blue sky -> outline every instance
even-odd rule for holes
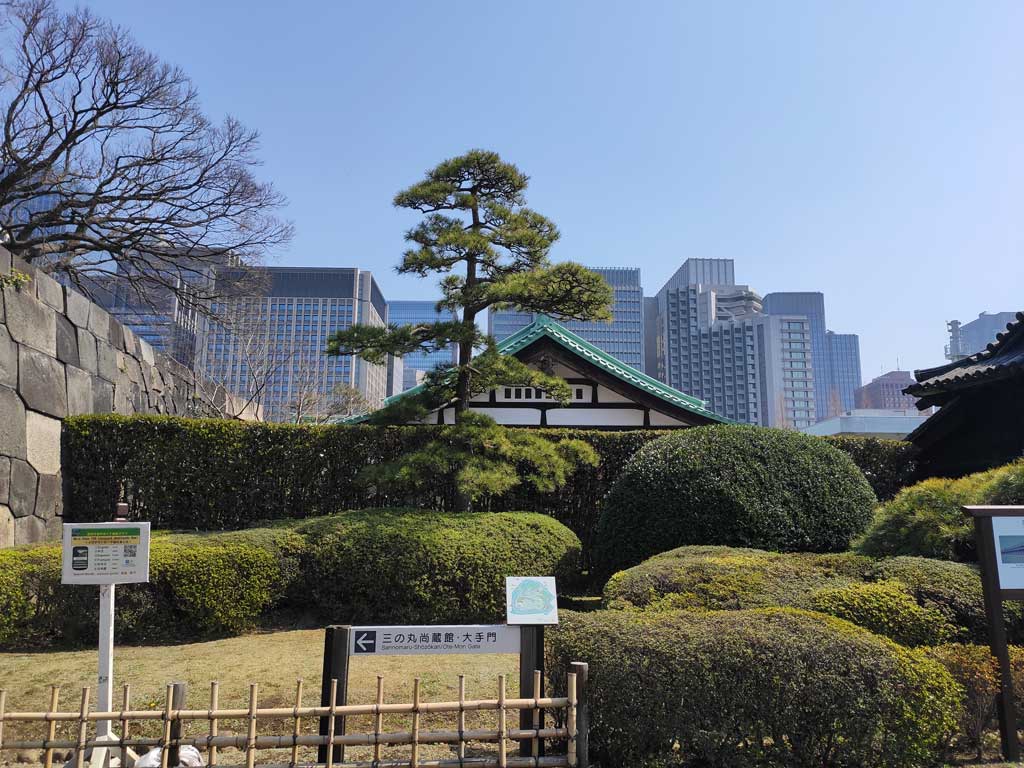
[[[860,333],[865,381],[884,370],[941,364],[947,318],[971,319],[981,311],[1024,310],[1024,3],[1016,2],[574,2],[267,2],[95,0],[86,5],[132,29],[140,41],[193,76],[210,115],[233,114],[263,133],[264,174],[288,196],[298,235],[278,264],[356,266],[373,270],[388,299],[434,296],[434,283],[393,274],[412,215],[391,208],[391,197],[438,161],[473,147],[494,149],[532,176],[529,204],[555,220],[564,234],[552,256],[600,266],[640,265],[647,292],[653,294],[686,257],[734,258],[738,280],[760,291],[821,290],[832,330]]]

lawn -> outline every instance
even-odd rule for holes
[[[220,708],[247,707],[249,683],[259,683],[259,707],[293,706],[297,679],[304,679],[304,705],[318,704],[324,635],[321,629],[258,634],[195,644],[148,647],[117,647],[115,654],[115,709],[120,701],[120,685],[131,683],[132,708],[163,708],[166,683],[182,681],[188,683],[188,708],[202,708],[208,705],[210,680],[220,682]],[[518,682],[518,658],[510,655],[421,656],[353,657],[350,667],[349,703],[372,703],[376,697],[376,675],[384,675],[386,702],[411,702],[413,678],[420,677],[422,700],[457,700],[459,673],[466,676],[467,698],[497,698],[497,675],[506,674],[509,695],[515,695]],[[96,651],[0,654],[0,686],[7,688],[7,711],[46,710],[50,684],[61,684],[61,710],[76,710],[82,687],[96,685]],[[422,715],[421,729],[455,728],[455,714]],[[496,727],[496,713],[469,713],[466,727]],[[9,724],[4,738],[43,738],[38,729],[31,735],[26,724]],[[385,730],[409,730],[410,715],[385,716]],[[447,746],[421,748],[421,758],[451,756],[455,752]],[[291,721],[268,722],[265,733],[291,733]],[[349,730],[353,732],[370,727],[370,718],[350,718]],[[346,758],[369,759],[372,755],[368,749],[348,749]],[[244,755],[225,750],[223,764],[244,762]],[[223,723],[221,731],[246,732],[238,723]],[[316,732],[317,722],[312,718],[303,723],[303,733]],[[408,747],[394,747],[388,756],[408,755]],[[16,754],[2,751],[0,761],[13,762]],[[266,762],[272,752],[261,749],[258,758]],[[20,754],[20,761],[30,762],[35,755]],[[274,758],[287,761],[286,751]]]

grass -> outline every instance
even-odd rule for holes
[[[130,683],[132,708],[163,708],[167,683],[182,681],[188,683],[188,708],[208,707],[210,680],[218,680],[220,708],[247,707],[249,683],[259,683],[259,707],[293,706],[297,679],[304,679],[304,706],[318,705],[324,634],[320,629],[259,634],[194,644],[148,647],[118,647],[115,652],[115,709],[119,707],[122,683]],[[353,657],[349,671],[349,703],[372,703],[376,697],[376,675],[384,676],[386,702],[412,702],[413,679],[420,677],[423,701],[458,700],[458,674],[466,676],[467,698],[497,698],[498,674],[506,674],[508,695],[516,695],[519,659],[509,655],[458,655]],[[51,684],[61,685],[61,711],[76,711],[83,686],[96,686],[96,651],[0,653],[0,686],[7,688],[7,711],[45,711]],[[5,731],[5,740],[43,738],[40,726],[12,722]],[[455,714],[422,715],[421,729],[455,729]],[[469,713],[466,727],[496,727],[496,713]],[[261,733],[291,734],[292,721],[261,721]],[[385,716],[384,730],[409,730],[411,715]],[[422,758],[453,756],[453,748],[442,746],[420,748]],[[349,718],[348,731],[372,730],[371,718]],[[373,753],[367,748],[348,748],[346,758],[370,759]],[[225,750],[223,764],[244,762],[244,755]],[[245,733],[244,723],[224,723],[220,731]],[[303,722],[303,733],[314,733],[318,724],[312,718]],[[392,747],[388,756],[408,756],[408,747]],[[0,751],[0,763],[14,761],[15,754]],[[267,762],[271,751],[260,750],[257,759]],[[20,754],[19,761],[32,762],[38,755]],[[144,727],[157,735],[155,722]],[[186,733],[201,725],[186,726]]]

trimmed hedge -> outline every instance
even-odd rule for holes
[[[382,510],[343,514],[309,522],[298,529],[306,535],[308,551],[305,570],[310,600],[325,621],[396,623],[494,622],[502,618],[505,608],[505,575],[555,575],[562,585],[578,576],[579,540],[569,529],[547,516],[528,513],[439,513],[423,511],[401,512]]]
[[[998,662],[991,654],[987,646],[976,645],[948,644],[929,649],[928,655],[943,665],[964,691],[958,722],[957,748],[974,750],[976,758],[980,761],[982,757],[983,735],[994,726],[996,715],[996,698],[1000,690]]]
[[[556,692],[572,660],[590,664],[591,747],[602,768],[635,765],[699,765],[715,767],[840,765],[894,768],[931,765],[940,755],[958,720],[961,690],[944,667],[917,651],[907,649],[836,618],[786,608],[749,611],[633,613],[603,611],[586,614],[563,614],[561,624],[550,632],[549,669]]]
[[[133,517],[149,520],[156,528],[215,530],[242,528],[261,520],[297,519],[368,507],[416,506],[443,510],[451,508],[455,495],[449,478],[439,477],[436,487],[410,497],[391,488],[365,488],[355,482],[356,475],[365,465],[386,462],[445,433],[445,427],[303,426],[148,416],[86,415],[65,419],[63,438],[67,491],[64,498],[65,517],[70,521],[106,520],[124,490]],[[494,511],[528,510],[548,514],[569,526],[580,538],[587,558],[601,502],[631,456],[644,445],[665,436],[665,430],[597,431],[551,429],[540,432],[556,439],[584,439],[598,451],[599,466],[580,466],[562,489],[552,493],[540,493],[526,484],[501,497],[491,499],[487,508]],[[813,438],[847,452],[884,499],[892,494],[893,485],[903,482],[913,448],[907,443],[854,438]]]
[[[579,541],[571,531],[547,516],[528,513],[435,513],[412,510],[373,510],[352,512],[270,528],[214,534],[155,534],[151,545],[150,583],[122,585],[118,590],[117,642],[151,642],[232,635],[299,615],[326,621],[425,623],[452,621],[498,621],[504,615],[504,576],[530,573],[557,576],[564,586],[578,571]],[[98,613],[98,590],[60,585],[60,547],[46,545],[0,551],[0,647],[74,646],[94,642]]]
[[[872,556],[912,555],[965,562],[976,562],[973,524],[961,510],[963,505],[990,504],[1024,504],[1024,459],[1001,467],[955,479],[931,478],[905,489],[878,509],[870,526],[856,546],[860,552]]]
[[[635,564],[657,552],[687,544],[718,544],[783,551],[841,551],[867,526],[877,497],[849,456],[817,438],[796,432],[747,426],[727,425],[695,428],[676,432],[640,449],[627,464],[605,500],[598,522],[593,557],[596,572],[603,576]]]

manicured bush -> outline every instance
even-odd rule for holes
[[[824,439],[830,444],[847,454],[864,474],[879,500],[884,501],[892,498],[904,487],[913,483],[917,471],[916,448],[912,443],[903,441],[847,436],[831,436]]]
[[[983,734],[994,725],[996,713],[996,698],[1000,689],[998,663],[986,646],[976,645],[950,644],[929,649],[928,654],[944,666],[964,691],[956,737],[958,748],[974,750],[977,760],[982,760]]]
[[[894,581],[880,581],[870,583],[852,584],[839,587],[826,587],[810,596],[809,607],[816,611],[847,620],[876,634],[881,635],[908,646],[937,645],[951,640],[955,630],[937,610],[920,606],[907,592],[903,585]]]
[[[957,722],[961,690],[941,664],[838,619],[790,609],[740,611],[644,613],[611,611],[563,615],[561,624],[549,634],[549,668],[556,690],[572,660],[590,664],[591,746],[601,768],[635,765],[695,765],[736,768],[751,766],[925,766],[936,762]]]
[[[1024,504],[1024,461],[1019,461],[1005,466],[957,479],[932,478],[905,489],[878,509],[870,526],[856,546],[860,552],[872,556],[913,555],[973,563],[977,558],[974,542],[973,522],[961,511],[963,505],[996,504]]]
[[[580,541],[569,529],[547,516],[527,513],[442,513],[414,510],[374,510],[347,513],[305,523],[297,529],[307,537],[308,554],[304,568],[311,601],[325,621],[399,623],[494,622],[504,617],[504,578],[510,575],[554,575],[564,584],[577,574]]]
[[[606,499],[599,519],[594,552],[595,570],[605,576],[667,549],[687,544],[720,544],[783,551],[840,551],[867,525],[876,499],[870,486],[848,456],[819,439],[796,432],[748,426],[724,425],[678,431],[640,449],[628,462]]]

